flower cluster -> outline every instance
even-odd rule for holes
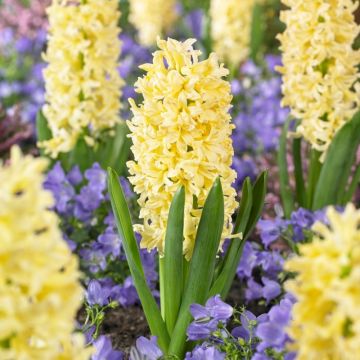
[[[351,0],[325,1],[319,0],[307,0],[300,3],[296,0],[282,0],[290,9],[282,11],[281,20],[286,24],[287,28],[285,32],[279,36],[283,53],[283,66],[278,69],[283,75],[283,104],[290,107],[292,115],[302,121],[296,132],[305,138],[316,149],[324,153],[323,158],[335,134],[354,115],[360,103],[360,87],[355,83],[359,80],[359,76],[357,67],[360,61],[360,50],[354,50],[352,46],[360,31],[360,26],[356,24],[353,14],[359,3]]]
[[[134,161],[128,162],[130,181],[139,195],[140,217],[144,219],[144,225],[137,228],[142,235],[142,246],[151,249],[156,247],[162,255],[168,213],[173,194],[182,184],[185,188],[186,196],[185,211],[184,252],[187,258],[191,257],[195,239],[196,230],[207,195],[215,179],[221,176],[225,202],[225,220],[223,238],[231,234],[232,226],[231,216],[236,207],[235,191],[231,186],[237,174],[230,168],[233,154],[231,137],[232,128],[229,112],[231,99],[230,85],[221,78],[229,73],[219,64],[216,55],[212,53],[208,60],[198,61],[200,52],[193,49],[192,45],[195,40],[188,40],[182,43],[175,40],[158,40],[159,50],[154,53],[153,63],[142,65],[147,74],[136,82],[136,91],[143,95],[145,101],[139,107],[131,100],[133,119],[128,122],[133,142],[132,150],[134,155]]]
[[[35,122],[36,115],[44,100],[44,96],[42,70],[44,65],[41,59],[41,54],[45,44],[45,32],[40,30],[31,38],[27,36],[16,37],[13,29],[9,28],[1,29],[0,46],[0,101],[4,107],[11,109],[15,107],[19,108],[22,120],[33,125]]]
[[[286,263],[285,268],[289,271],[298,273],[296,278],[287,282],[287,289],[298,299],[293,309],[293,320],[289,329],[289,334],[294,341],[293,347],[298,353],[298,359],[332,358],[345,359],[356,358],[360,356],[360,337],[359,314],[360,290],[359,286],[360,274],[360,211],[356,210],[353,205],[349,204],[343,213],[339,213],[333,208],[329,208],[327,212],[329,226],[321,223],[316,223],[313,228],[316,234],[312,243],[300,245],[300,256],[294,257]]]
[[[129,21],[134,25],[138,32],[139,41],[142,45],[149,46],[154,45],[158,36],[162,36],[163,32],[168,30],[177,18],[176,5],[176,0],[130,0],[130,10]]]
[[[253,10],[256,0],[212,0],[210,9],[211,21],[211,33],[214,44],[214,48],[222,60],[234,67],[238,66],[243,61],[247,58],[249,54],[250,36]]]
[[[73,336],[75,315],[82,303],[82,289],[79,283],[78,261],[61,237],[57,216],[49,209],[53,204],[53,198],[50,192],[43,190],[42,185],[44,178],[43,173],[47,165],[47,161],[23,156],[18,148],[14,147],[11,153],[11,165],[0,168],[0,179],[2,186],[0,197],[0,231],[1,235],[0,266],[1,277],[0,282],[0,358],[5,359],[31,358],[36,359],[88,359],[93,349],[84,349],[84,338],[79,334]]]
[[[240,187],[244,179],[249,175],[251,179],[255,178],[259,168],[264,168],[269,167],[261,164],[264,160],[264,155],[271,155],[277,148],[282,125],[284,124],[289,112],[287,108],[281,108],[281,81],[279,76],[275,71],[274,67],[280,64],[280,58],[272,55],[267,55],[263,66],[257,66],[250,60],[244,63],[240,70],[240,77],[232,81],[232,91],[235,97],[235,104],[232,110],[233,119],[236,127],[233,133],[233,140],[235,155],[233,163],[233,167],[237,173],[236,188]]]
[[[46,92],[46,103],[43,108],[43,112],[48,121],[53,138],[40,144],[51,156],[55,157],[61,152],[68,152],[73,148],[79,137],[83,135],[88,144],[92,145],[104,130],[112,129],[119,121],[120,101],[122,81],[117,69],[120,52],[120,46],[118,22],[120,14],[118,10],[118,0],[91,0],[75,2],[68,0],[53,0],[52,4],[47,10],[49,17],[49,28],[48,45],[45,58],[48,65],[44,72]]]
[[[44,186],[53,192],[55,199],[55,210],[61,218],[61,227],[64,236],[72,250],[80,256],[82,270],[88,275],[86,280],[87,286],[86,298],[88,305],[108,306],[114,300],[123,306],[130,306],[139,300],[125,261],[121,240],[117,232],[114,218],[110,211],[110,206],[106,189],[106,172],[96,163],[83,174],[75,167],[66,173],[58,162],[54,167],[49,171]],[[152,289],[154,289],[157,277],[154,254],[141,250],[141,259],[147,275],[147,279]],[[121,182],[129,203],[135,202],[133,194],[127,181],[121,177]],[[113,271],[114,268],[122,271]]]

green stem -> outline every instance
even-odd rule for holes
[[[164,269],[165,264],[164,262],[164,258],[161,258],[159,255],[159,272],[160,292],[160,300],[161,314],[164,321],[165,321],[165,296]]]
[[[278,155],[279,177],[280,189],[280,193],[286,219],[287,217],[289,219],[294,207],[294,202],[293,195],[292,191],[290,187],[289,178],[287,158],[287,136],[290,123],[291,119],[288,118],[283,128],[280,139]]]
[[[294,167],[294,171],[296,186],[296,198],[298,203],[301,207],[305,207],[306,205],[306,192],[303,175],[302,159],[301,154],[301,138],[298,138],[293,140],[293,153]]]
[[[310,161],[308,178],[307,195],[307,208],[311,210],[313,206],[313,200],[315,192],[316,187],[318,182],[321,171],[322,165],[319,159],[321,155],[321,153],[316,150],[313,149],[311,150]]]

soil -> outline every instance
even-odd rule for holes
[[[136,339],[140,336],[147,336],[150,334],[148,326],[142,310],[139,306],[135,306],[127,308],[119,307],[119,308],[111,310],[106,313],[105,319],[100,332],[107,335],[111,338],[113,348],[125,352],[125,354],[129,354],[131,347],[135,345]]]
[[[113,348],[124,352],[128,357],[131,347],[135,345],[136,339],[140,336],[149,337],[150,333],[144,314],[140,306],[134,306],[126,308],[120,307],[107,311],[104,322],[100,330],[100,333],[105,334],[111,338]],[[239,280],[235,279],[231,290],[228,297],[227,302],[233,306],[239,306],[243,301],[243,293],[241,289],[241,285]]]

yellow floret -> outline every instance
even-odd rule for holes
[[[253,8],[257,1],[258,0],[212,0],[211,3],[210,13],[211,17],[211,33],[214,44],[214,48],[220,59],[232,66],[237,66],[249,56],[250,49],[249,51],[251,29]]]
[[[292,115],[302,121],[296,132],[302,136],[317,150],[323,152],[322,161],[335,134],[354,114],[358,109],[360,102],[360,88],[358,83],[359,77],[357,66],[360,62],[360,51],[352,49],[353,43],[359,33],[360,27],[356,24],[353,13],[359,4],[350,0],[282,0],[290,9],[281,12],[281,19],[287,26],[286,31],[279,36],[283,53],[283,66],[278,69],[283,75],[283,105],[291,108]]]
[[[314,230],[317,234],[312,243],[300,245],[300,256],[290,259],[286,264],[285,269],[297,273],[296,279],[288,281],[286,285],[287,290],[294,294],[298,301],[293,308],[293,320],[290,326],[289,334],[294,341],[293,348],[298,354],[297,359],[302,360],[316,359],[351,360],[360,358],[360,234],[360,211],[355,209],[353,205],[348,205],[343,214],[336,212],[334,208],[330,208],[327,213],[330,227],[320,223],[314,224]]]
[[[0,280],[0,359],[7,360],[19,359],[36,360],[88,360],[92,352],[91,348],[85,349],[84,338],[81,334],[73,335],[76,314],[82,303],[83,292],[79,280],[78,262],[62,238],[56,214],[48,209],[54,204],[51,192],[42,189],[47,160],[35,159],[29,156],[23,157],[19,149],[14,147],[11,153],[10,166],[0,166]]]
[[[119,13],[117,0],[89,0],[76,3],[69,0],[53,0],[51,5],[47,10],[49,18],[49,30],[47,51],[44,58],[48,65],[44,72],[46,92],[46,103],[43,108],[43,112],[48,122],[54,138],[41,144],[51,156],[55,157],[61,152],[67,152],[72,150],[81,134],[96,139],[101,136],[102,131],[113,128],[119,121],[121,87],[123,83],[117,68],[120,54],[121,44],[118,36],[120,31],[118,27]]]
[[[138,31],[139,40],[142,45],[149,46],[156,44],[157,37],[162,35],[164,32],[168,31],[175,21],[177,17],[176,6],[176,0],[130,0],[130,11],[129,20]]]
[[[196,231],[206,197],[215,179],[221,175],[225,201],[225,222],[223,234],[224,238],[231,234],[232,228],[231,216],[237,205],[235,199],[236,193],[231,185],[236,177],[235,171],[231,169],[233,150],[231,136],[233,127],[229,113],[232,98],[229,83],[221,79],[229,73],[223,66],[219,66],[217,57],[213,52],[207,60],[199,61],[200,52],[193,49],[192,44],[196,41],[191,39],[184,42],[169,39],[158,41],[159,50],[155,52],[152,64],[145,64],[141,68],[146,71],[145,77],[139,78],[135,86],[138,93],[142,94],[144,101],[139,107],[131,100],[133,119],[128,122],[133,143],[132,149],[134,156],[134,161],[127,162],[131,176],[130,180],[139,196],[139,203],[141,207],[140,217],[144,219],[144,225],[137,228],[143,236],[141,246],[149,249],[157,248],[162,255],[168,213],[172,197],[181,184],[186,189],[184,254],[190,259],[193,250]]]

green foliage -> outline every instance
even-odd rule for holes
[[[152,334],[158,337],[158,343],[166,355],[169,342],[169,335],[156,302],[147,284],[142,266],[138,247],[133,230],[131,218],[130,214],[123,191],[119,182],[117,173],[109,167],[108,172],[108,185],[111,202],[114,213],[117,226],[120,235],[123,240],[123,246],[126,256],[131,274],[136,288],[146,317]]]
[[[161,314],[151,293],[146,284],[128,208],[115,171],[109,168],[108,175],[109,193],[119,232],[122,239],[130,270],[142,304],[152,334],[158,336],[160,345],[166,356],[182,358],[187,347],[192,345],[186,343],[186,331],[191,320],[189,309],[190,305],[194,303],[204,304],[211,295],[218,293],[225,298],[235,274],[245,241],[250,234],[259,218],[263,207],[266,190],[267,172],[262,173],[252,187],[248,178],[244,184],[242,197],[234,231],[236,235],[223,261],[216,264],[216,256],[218,252],[224,221],[224,198],[220,178],[216,179],[209,193],[204,206],[197,232],[193,254],[189,263],[183,256],[183,242],[185,191],[182,187],[175,194],[170,207],[165,240],[165,255],[160,261],[160,278]]]
[[[339,130],[334,137],[327,152],[323,163],[320,161],[321,153],[315,150],[310,150],[310,159],[307,171],[306,183],[302,164],[301,139],[292,139],[293,150],[294,172],[296,200],[297,205],[301,206],[314,211],[325,207],[329,205],[344,205],[351,200],[358,186],[360,178],[360,167],[354,168],[356,161],[356,156],[360,142],[360,111],[354,117]],[[284,127],[281,138],[278,156],[278,162],[280,173],[280,191],[285,215],[288,219],[295,206],[295,201],[293,195],[293,191],[290,186],[290,177],[288,171],[286,144],[290,121],[289,119]]]
[[[98,162],[104,170],[109,166],[113,168],[121,174],[125,174],[126,165],[125,165],[129,155],[131,140],[127,137],[129,131],[127,126],[123,121],[116,126],[112,135],[110,131],[105,132],[102,138],[93,146],[89,146],[86,142],[84,137],[86,134],[80,136],[73,150],[68,153],[64,153],[60,154],[57,160],[59,160],[66,171],[70,171],[73,166],[78,165],[81,171],[84,171],[92,166],[94,162]],[[52,138],[52,133],[48,125],[48,121],[41,111],[39,111],[37,117],[37,133],[38,141],[40,142],[48,140]],[[45,157],[44,150],[41,150],[41,154]]]

